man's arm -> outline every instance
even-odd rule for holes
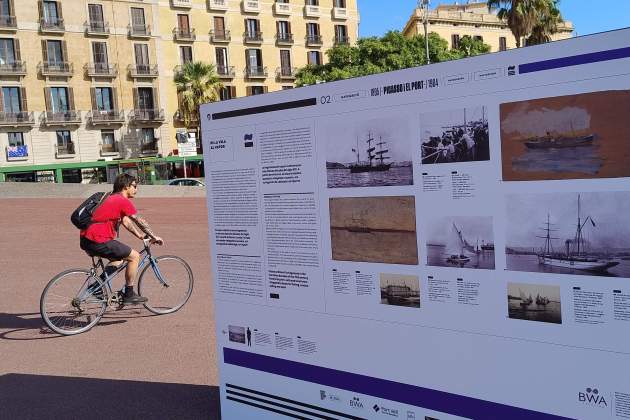
[[[135,224],[141,230],[154,241],[160,243],[164,241],[153,232],[147,221],[141,216],[137,214],[132,215],[127,217],[132,220]]]
[[[126,216],[122,218],[122,223],[125,228],[139,239],[143,239],[145,235],[144,236],[143,232],[138,229],[137,225],[133,222],[132,221],[129,216]]]

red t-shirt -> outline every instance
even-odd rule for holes
[[[85,237],[93,242],[102,243],[112,240],[116,237],[116,233],[117,227],[123,217],[136,214],[137,210],[131,201],[120,193],[116,193],[109,196],[97,209],[92,216],[93,223],[85,230],[80,231],[80,235]]]

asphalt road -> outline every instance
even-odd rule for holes
[[[69,337],[58,336],[45,328],[39,313],[39,298],[44,286],[55,274],[69,268],[89,267],[90,260],[78,247],[78,232],[69,221],[69,215],[82,199],[0,199],[0,419],[219,419],[217,357],[215,345],[209,250],[205,198],[137,198],[136,206],[166,243],[164,247],[155,247],[155,254],[176,254],[187,260],[195,274],[195,286],[192,297],[184,308],[172,315],[155,316],[140,306],[106,313],[100,324],[87,333]],[[121,231],[121,239],[138,249],[142,243]]]

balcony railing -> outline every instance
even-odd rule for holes
[[[175,41],[179,41],[192,42],[196,40],[196,33],[195,29],[190,29],[174,28],[173,31],[173,37]]]
[[[131,78],[142,78],[147,77],[153,78],[158,77],[159,74],[157,65],[143,64],[138,64],[134,65],[129,65],[128,68]]]
[[[347,8],[335,7],[333,7],[333,13],[332,15],[333,19],[342,20],[344,20],[348,18],[348,13]]]
[[[292,45],[294,42],[293,34],[291,33],[278,32],[276,35],[276,40],[278,45]]]
[[[17,29],[17,23],[16,18],[15,16],[5,15],[0,15],[0,30],[13,30]]]
[[[80,111],[69,110],[67,111],[47,111],[42,114],[42,123],[46,125],[58,125],[81,124],[81,115]]]
[[[11,126],[26,125],[30,125],[34,124],[34,116],[33,112],[20,111],[18,112],[0,112],[0,126]]]
[[[91,110],[87,115],[87,119],[90,124],[94,125],[105,124],[120,123],[124,123],[125,119],[124,111],[116,110]]]
[[[130,37],[141,38],[150,38],[151,36],[151,28],[149,25],[143,24],[133,24],[128,26],[128,34]]]
[[[113,78],[117,77],[118,73],[118,64],[100,63],[92,63],[90,64],[86,64],[85,67],[86,75],[89,77],[106,77]]]
[[[106,36],[110,34],[110,30],[109,23],[102,21],[88,21],[84,23],[85,31],[86,33],[91,35]]]
[[[120,152],[121,148],[118,142],[113,142],[115,143],[101,143],[100,146],[100,155],[103,156],[116,156],[120,155]]]
[[[228,0],[208,0],[208,6],[210,10],[228,10]]]
[[[279,79],[295,79],[296,71],[297,73],[297,68],[293,67],[285,66],[281,66],[283,67],[278,67],[276,71],[276,74]]]
[[[263,42],[263,36],[261,31],[251,32],[247,31],[243,34],[244,38],[244,42],[247,43],[254,43],[259,44]]]
[[[136,122],[163,122],[165,119],[164,109],[135,109],[130,112],[129,117],[130,120]]]
[[[285,3],[279,2],[276,1],[274,5],[274,13],[277,15],[291,15],[292,9],[290,4],[289,3]]]
[[[221,31],[211,30],[210,33],[210,38],[211,42],[219,43],[222,42],[227,42],[231,41],[231,34],[229,30],[225,30]]]
[[[309,46],[320,46],[323,44],[322,37],[321,35],[307,35],[306,40],[306,45]]]
[[[265,78],[268,76],[267,67],[261,66],[249,66],[245,68],[245,74],[247,78]]]
[[[0,65],[0,75],[26,75],[26,63],[23,61],[14,61],[12,62],[8,62]]]
[[[43,62],[38,65],[38,69],[39,73],[43,76],[73,76],[74,70],[73,63],[65,62]]]
[[[321,14],[320,7],[315,5],[306,5],[304,11],[306,17],[316,18],[320,17]]]
[[[242,4],[243,10],[246,13],[259,13],[261,9],[260,2],[259,0],[243,0]]]
[[[225,66],[218,65],[216,68],[217,73],[220,78],[233,78],[235,77],[235,73],[234,66]]]
[[[40,19],[40,32],[65,32],[65,24],[63,18],[53,17],[47,17]]]
[[[56,145],[56,157],[58,158],[69,157],[73,157],[75,154],[75,147],[73,142],[70,142],[64,145]]]
[[[20,145],[18,146],[6,146],[6,155],[7,161],[14,161],[27,160],[29,155],[28,152],[28,145]]]
[[[335,37],[334,41],[335,45],[346,45],[350,43],[349,38],[348,36],[335,36]]]
[[[192,6],[192,0],[171,0],[171,3],[173,7],[187,8],[191,8]]]

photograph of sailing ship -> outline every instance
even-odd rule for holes
[[[418,265],[418,251],[416,235],[416,225],[415,196],[394,196],[392,197],[369,197],[333,198],[329,199],[330,215],[332,259],[339,261],[348,261]]]
[[[440,216],[428,221],[427,226],[427,265],[432,266],[469,268],[478,269],[495,269],[495,261],[493,227],[492,217],[478,216]]]
[[[423,164],[452,163],[457,162],[486,161],[490,159],[489,136],[487,110],[485,106],[467,108],[421,114],[421,155]]]
[[[630,176],[630,132],[627,128],[627,119],[630,114],[630,90],[620,90],[618,91],[606,91],[531,100],[511,103],[505,103],[500,106],[503,177],[504,181],[518,181],[564,179],[603,178],[626,177]]]
[[[413,185],[413,168],[412,164],[409,121],[399,116],[393,116],[386,118],[372,118],[368,120],[360,120],[354,123],[350,122],[348,117],[327,122],[325,130],[327,139],[326,162],[328,188],[390,186]]]
[[[380,273],[381,304],[409,307],[420,308],[420,294],[419,277],[414,275],[405,275]]]
[[[560,287],[555,286],[519,283],[508,283],[508,317],[512,319],[517,319],[560,324],[562,323]]]
[[[630,277],[630,262],[626,258],[630,252],[630,192],[591,192],[587,193],[527,194],[507,195],[507,221],[513,220],[518,222],[506,224],[506,264],[507,270],[582,275]]]

